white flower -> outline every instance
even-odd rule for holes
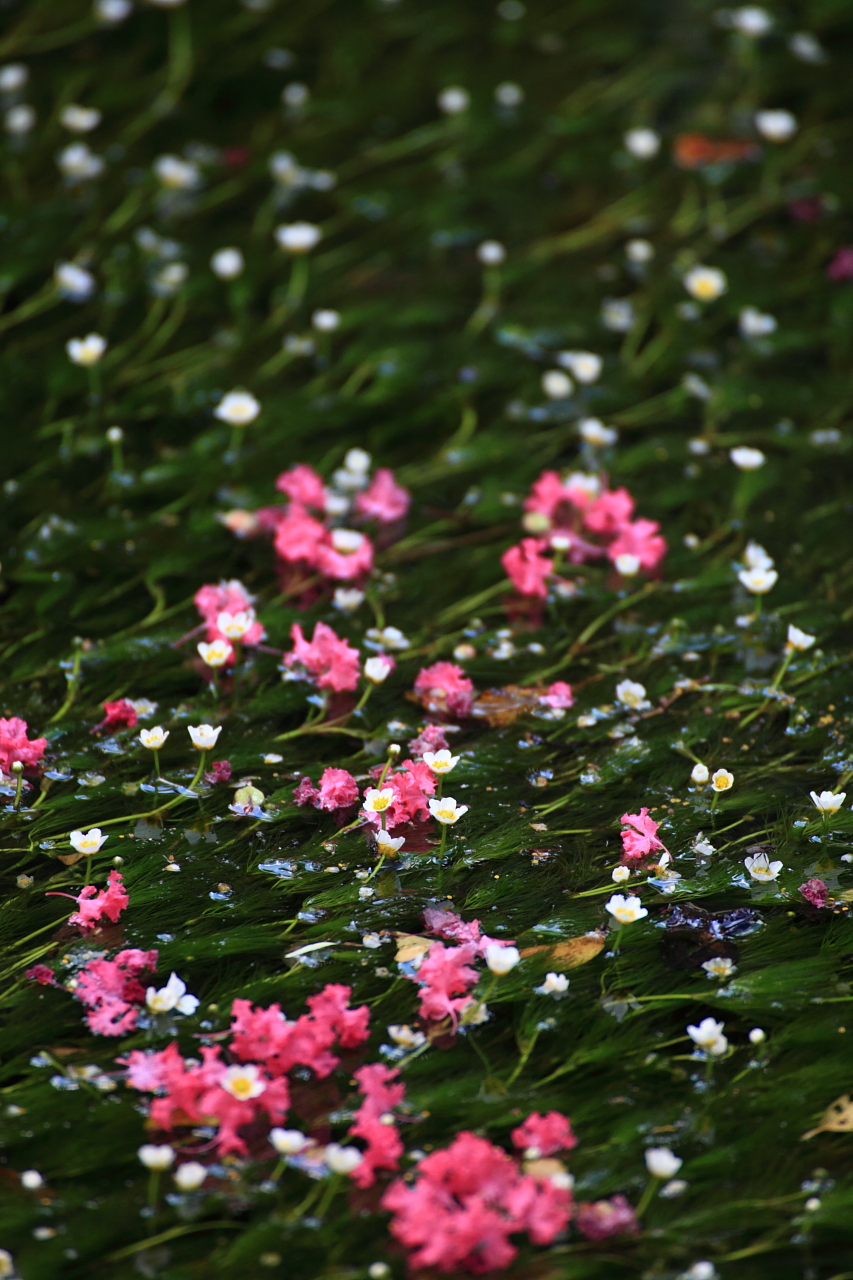
[[[372,932],[374,933],[366,933],[362,938],[362,945],[368,949],[379,949],[382,944],[382,939],[378,933]]]
[[[0,68],[0,92],[7,93],[13,93],[24,87],[29,80],[29,71],[26,65],[19,63],[12,63]]]
[[[599,447],[608,447],[614,445],[618,438],[618,433],[615,429],[606,427],[598,418],[591,417],[581,419],[577,425],[578,432],[586,444]]]
[[[748,1037],[751,1044],[756,1045],[763,1043],[766,1038],[766,1032],[762,1029],[757,1027],[750,1030]]]
[[[814,644],[816,637],[805,632],[793,625],[789,623],[787,633],[786,649],[793,651],[804,651],[810,648]]]
[[[564,974],[560,974],[553,972],[546,973],[545,981],[539,986],[534,989],[534,993],[542,995],[551,995],[558,997],[564,994],[567,990],[569,986],[569,980]]]
[[[572,380],[562,370],[549,370],[544,373],[541,378],[542,389],[548,398],[556,400],[566,399],[572,394],[574,387]]]
[[[836,793],[826,790],[818,794],[813,791],[810,794],[812,800],[818,810],[824,813],[835,813],[840,809],[846,797],[846,792]]]
[[[367,1273],[370,1280],[386,1280],[391,1273],[390,1268],[386,1263],[378,1261],[371,1264],[368,1268]]]
[[[477,248],[477,257],[482,264],[489,266],[493,266],[498,265],[504,262],[506,257],[506,250],[503,244],[495,240],[484,240]]]
[[[624,706],[632,710],[639,711],[647,709],[652,705],[646,698],[646,689],[642,684],[626,679],[618,684],[615,691],[617,700]]]
[[[762,569],[769,569],[773,567],[774,561],[761,545],[751,540],[747,545],[744,554],[744,561],[747,567],[751,569],[759,568]]]
[[[248,1101],[261,1095],[266,1090],[266,1083],[260,1076],[260,1069],[255,1064],[236,1064],[228,1067],[218,1081],[220,1087],[240,1101]]]
[[[166,986],[158,990],[152,986],[146,990],[146,1004],[149,1010],[154,1013],[165,1013],[174,1010],[184,1015],[192,1015],[199,1005],[199,1000],[195,996],[186,994],[186,984],[172,971]]]
[[[96,287],[95,277],[88,271],[73,262],[59,262],[54,270],[54,282],[59,293],[68,300],[81,303],[87,301],[94,294]]]
[[[778,581],[778,572],[774,569],[753,568],[742,570],[738,573],[738,578],[742,585],[750,592],[754,594],[763,594],[769,592]]]
[[[683,1179],[674,1179],[667,1182],[659,1191],[659,1195],[667,1199],[676,1198],[683,1194],[689,1185],[687,1181]]]
[[[60,117],[60,124],[71,132],[80,133],[89,132],[98,126],[102,118],[102,113],[94,108],[89,108],[76,104],[70,104],[62,110]]]
[[[107,834],[102,835],[100,828],[93,828],[85,834],[80,830],[72,831],[69,836],[70,845],[79,853],[89,855],[99,852],[101,848],[108,838]]]
[[[712,1262],[704,1260],[693,1263],[685,1272],[678,1277],[678,1280],[717,1280],[718,1274]]]
[[[388,857],[394,857],[403,846],[405,842],[405,837],[398,837],[394,838],[384,829],[380,828],[376,834],[376,843],[379,854]]]
[[[218,614],[216,624],[217,629],[230,640],[241,640],[252,628],[256,622],[254,610],[248,609],[232,614],[224,611]]]
[[[562,351],[556,354],[557,363],[571,372],[577,381],[586,384],[595,382],[600,376],[603,366],[603,360],[597,354],[585,351]]]
[[[720,269],[698,265],[685,274],[683,278],[683,283],[688,292],[697,300],[705,302],[716,300],[727,290],[727,278]]]
[[[326,1164],[330,1171],[337,1174],[347,1174],[353,1172],[362,1162],[363,1156],[359,1149],[353,1146],[345,1146],[335,1143],[330,1143],[324,1148],[323,1157]]]
[[[394,668],[393,660],[381,654],[370,658],[364,662],[363,673],[366,679],[372,683],[377,684],[383,683]]]
[[[763,313],[753,306],[747,306],[740,309],[738,322],[741,335],[749,339],[764,337],[775,332],[778,326],[775,317],[767,313]]]
[[[263,755],[263,762],[268,765],[277,764],[282,762],[284,757],[281,754],[273,752],[268,752]]]
[[[333,548],[338,552],[345,555],[352,554],[358,551],[365,541],[365,535],[355,530],[344,528],[336,528],[331,531],[331,540]]]
[[[649,128],[634,128],[625,133],[623,140],[626,149],[630,154],[639,159],[650,159],[656,156],[660,148],[661,140],[659,135],[653,130]]]
[[[729,457],[737,468],[744,471],[752,471],[760,468],[766,463],[766,456],[761,450],[748,446],[738,446],[729,450]]]
[[[66,343],[66,351],[69,358],[73,363],[86,367],[96,364],[102,357],[107,348],[107,339],[96,333],[91,333],[83,339],[73,338]]]
[[[502,106],[510,108],[518,106],[524,101],[525,95],[523,89],[518,84],[511,82],[504,82],[497,85],[494,91],[494,96],[497,103]]]
[[[154,164],[154,173],[159,182],[166,188],[178,190],[192,190],[199,186],[201,179],[199,168],[195,162],[182,159],[175,155],[167,154],[158,157]]]
[[[704,380],[694,373],[686,373],[682,379],[681,385],[687,393],[701,400],[709,400],[713,393],[711,387]],[[710,449],[705,440],[697,441],[704,447],[698,449],[691,447],[695,441],[688,442],[688,449],[695,454],[707,453]]]
[[[410,641],[397,627],[387,626],[382,629],[370,628],[365,635],[365,642],[368,647],[395,650],[399,651],[410,647]]]
[[[465,805],[459,806],[453,797],[445,797],[441,799],[429,798],[428,803],[431,816],[443,825],[453,824],[467,812],[470,807]]]
[[[385,812],[391,805],[395,797],[395,791],[391,788],[384,788],[380,789],[370,788],[366,791],[362,807],[365,812],[380,813]]]
[[[97,20],[108,25],[116,25],[122,22],[130,15],[133,6],[131,0],[95,0],[94,15]]]
[[[291,224],[283,224],[277,227],[274,233],[277,242],[282,249],[292,254],[300,254],[309,252],[316,247],[322,237],[322,231],[317,225],[304,221],[298,221]]]
[[[780,109],[758,111],[754,118],[756,127],[759,133],[769,141],[776,143],[788,141],[798,129],[798,123],[796,117],[786,110]]]
[[[520,952],[515,946],[507,945],[497,942],[492,942],[485,948],[484,957],[488,968],[495,975],[501,976],[511,971],[520,961]]]
[[[297,1155],[312,1144],[312,1140],[299,1130],[276,1127],[270,1130],[269,1137],[271,1144],[278,1153],[283,1156]]]
[[[21,136],[31,131],[35,125],[37,117],[34,109],[28,104],[20,104],[10,108],[6,113],[4,119],[4,126],[7,132],[14,136]]]
[[[44,1184],[44,1179],[40,1172],[36,1170],[25,1170],[20,1174],[21,1184],[26,1190],[34,1191],[41,1188]]]
[[[638,556],[628,553],[622,553],[615,558],[614,565],[618,572],[624,577],[633,577],[638,573],[641,567],[641,562]]]
[[[15,1272],[15,1266],[12,1254],[6,1249],[0,1248],[0,1280],[12,1280]]]
[[[142,745],[147,748],[153,750],[157,750],[164,745],[169,736],[169,731],[164,730],[161,726],[156,726],[150,729],[141,729],[139,733],[139,739]]]
[[[616,299],[612,298],[603,300],[601,308],[601,319],[604,326],[610,331],[624,333],[630,331],[633,326],[635,317],[633,306],[629,299],[622,298]]]
[[[236,279],[243,272],[245,265],[244,257],[240,249],[235,247],[226,247],[215,252],[211,257],[210,266],[216,276],[224,280]]]
[[[708,782],[709,778],[709,771],[707,767],[704,763],[699,762],[695,764],[691,772],[691,780],[698,785],[702,785]]]
[[[767,883],[775,881],[783,865],[782,861],[769,861],[767,853],[761,852],[753,856],[747,856],[744,860],[744,865],[752,878],[761,883]]]
[[[449,749],[442,749],[437,752],[424,752],[423,759],[432,772],[441,775],[452,772],[461,757],[452,755]]]
[[[682,1166],[683,1160],[675,1155],[671,1150],[665,1147],[652,1147],[646,1149],[644,1153],[645,1164],[650,1174],[654,1177],[663,1179],[672,1177]]]
[[[627,924],[635,922],[648,915],[648,910],[642,907],[640,898],[632,895],[626,896],[614,893],[605,905],[605,909],[621,924]]]
[[[470,96],[464,88],[458,87],[448,87],[439,94],[437,100],[440,110],[449,115],[454,115],[465,111],[470,104]]]
[[[792,54],[802,61],[815,65],[819,65],[827,61],[827,56],[819,41],[811,32],[799,32],[791,35],[788,41],[788,46]]]
[[[733,786],[734,780],[733,774],[724,768],[719,768],[711,777],[711,785],[716,792],[722,792],[728,790]]]
[[[736,966],[730,958],[724,957],[715,957],[704,962],[701,966],[705,971],[709,978],[725,979],[733,975],[736,971]]]
[[[640,265],[644,265],[654,259],[655,251],[654,247],[650,241],[638,237],[627,242],[625,246],[625,250],[626,256],[630,262]]]
[[[390,1039],[400,1046],[409,1050],[418,1048],[425,1043],[426,1037],[424,1033],[413,1030],[409,1025],[388,1025],[387,1030]]]
[[[620,865],[613,868],[611,874],[611,878],[614,883],[623,883],[630,879],[631,872],[629,867],[624,865]]]
[[[144,1144],[138,1149],[137,1156],[144,1166],[153,1171],[161,1171],[170,1167],[175,1160],[175,1152],[173,1148],[166,1144],[159,1145],[155,1144]]]
[[[688,1025],[686,1029],[689,1036],[697,1046],[714,1056],[718,1056],[725,1052],[728,1046],[727,1040],[723,1034],[724,1023],[715,1021],[712,1017],[707,1017],[698,1025]]]
[[[207,1175],[207,1168],[198,1161],[190,1161],[178,1166],[173,1175],[174,1181],[180,1191],[189,1192],[196,1190],[204,1182]]]
[[[189,275],[189,268],[187,264],[182,262],[170,262],[159,269],[151,279],[150,287],[155,296],[169,297],[174,295],[186,281]]]
[[[214,410],[214,416],[232,426],[246,426],[256,419],[261,410],[261,405],[251,393],[244,391],[233,391],[226,394]]]
[[[229,643],[221,638],[211,642],[198,642],[197,650],[204,663],[213,668],[221,667],[235,656]]]
[[[211,750],[216,744],[222,726],[214,727],[208,724],[202,724],[198,726],[188,726],[188,730],[193,746],[200,750]]]
[[[340,325],[341,321],[341,317],[339,312],[333,309],[317,309],[312,313],[311,322],[313,327],[320,332],[334,332]]]
[[[346,613],[351,613],[358,609],[365,599],[365,593],[356,588],[337,587],[334,592],[333,603],[336,608]]]
[[[729,19],[732,26],[744,35],[753,38],[760,38],[769,33],[773,26],[773,18],[766,10],[758,6],[751,5],[742,7],[731,12]],[[694,1280],[700,1280],[697,1276]]]
[[[170,873],[180,873],[181,869],[181,865],[173,861],[168,861],[163,870]]]

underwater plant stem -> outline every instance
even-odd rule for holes
[[[74,648],[74,655],[71,670],[67,675],[68,687],[66,697],[61,707],[50,719],[48,723],[56,723],[63,719],[73,705],[79,689],[82,658],[82,640],[78,637],[73,640]]]

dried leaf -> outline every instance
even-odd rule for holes
[[[75,852],[63,855],[58,855],[58,860],[67,866],[72,866],[89,855],[84,852]]]
[[[838,1132],[853,1132],[853,1102],[847,1093],[836,1099],[827,1109],[818,1126],[802,1135],[802,1140],[806,1140],[823,1131]]]
[[[576,968],[591,961],[604,949],[607,934],[603,931],[593,931],[593,932],[553,944],[543,945],[522,949],[521,953],[522,957],[538,954],[547,955],[549,963],[553,965],[555,970],[564,970]]]
[[[397,951],[394,959],[400,963],[408,962],[427,952],[433,944],[433,940],[417,935],[398,933],[394,935],[397,941]]]
[[[538,706],[540,697],[548,691],[545,686],[523,686],[509,685],[502,688],[486,690],[474,703],[471,715],[485,719],[491,727],[499,727],[509,725],[521,716],[530,712]]]

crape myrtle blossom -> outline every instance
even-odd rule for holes
[[[826,908],[829,902],[829,894],[825,883],[817,877],[813,877],[799,886],[799,891],[805,900],[818,909]]]
[[[333,811],[348,808],[359,801],[359,787],[355,779],[347,770],[328,766],[321,775],[319,786],[315,787],[310,778],[304,776],[293,794],[297,805],[312,804],[315,808],[326,811]]]
[[[114,924],[128,904],[129,898],[120,872],[114,870],[109,873],[107,889],[99,891],[92,885],[86,885],[74,899],[79,909],[69,917],[68,924],[78,926],[85,934],[105,917]],[[86,838],[80,831],[72,834],[72,843],[79,852],[90,854],[99,850],[106,839],[96,827]],[[73,897],[65,894],[51,894],[49,896]],[[74,836],[82,838],[78,842],[73,841]]]
[[[381,789],[369,788],[366,793],[362,812],[367,822],[378,828],[394,829],[398,826],[428,818],[430,814],[430,797],[434,796],[436,789],[436,777],[422,760],[407,759],[391,770],[386,770],[384,766],[375,766],[370,773],[378,781],[384,775]]]
[[[660,824],[650,818],[648,808],[643,807],[638,814],[623,814],[620,820],[625,828],[621,833],[623,848],[622,863],[629,865],[648,857],[657,851],[668,852],[665,846],[656,834]]]
[[[109,1036],[121,1036],[136,1027],[145,999],[145,990],[138,978],[145,970],[155,971],[159,952],[128,949],[118,953],[113,961],[101,958],[90,961],[78,974],[73,989],[73,994],[86,1008],[86,1023],[94,1034]]]
[[[294,673],[295,678],[304,678],[315,684],[317,688],[340,692],[355,690],[360,674],[360,654],[345,641],[338,637],[331,627],[321,621],[316,621],[311,641],[306,640],[300,625],[295,623],[291,626],[291,637],[294,643],[293,651],[284,655],[283,664],[287,671]]]
[[[441,714],[461,718],[470,714],[474,698],[474,684],[458,665],[444,661],[440,661],[420,670],[414,684],[414,692],[426,711],[432,714]]]
[[[131,702],[126,699],[121,699],[114,702],[106,702],[102,704],[105,714],[104,719],[91,730],[92,733],[103,731],[110,731],[122,727],[130,729],[135,728],[138,721],[138,712]]]
[[[213,584],[205,584],[195,593],[194,602],[202,619],[208,645],[218,641],[229,641],[230,637],[221,629],[220,620],[240,618],[241,622],[239,639],[244,646],[257,646],[265,637],[263,625],[256,619],[253,607],[254,599],[237,579]],[[248,620],[249,626],[242,626],[242,620]]]
[[[35,767],[41,761],[47,746],[47,740],[43,738],[30,740],[27,736],[28,730],[27,722],[19,717],[14,716],[9,718],[0,717],[0,769],[5,774],[9,773],[14,762],[20,762],[28,767]]]
[[[584,1238],[597,1242],[614,1236],[639,1234],[640,1228],[634,1209],[622,1195],[615,1195],[611,1199],[579,1204],[577,1209],[576,1220],[577,1226]]]

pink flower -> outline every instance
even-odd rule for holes
[[[290,510],[277,524],[273,543],[277,556],[289,563],[304,562],[316,568],[319,548],[326,536],[325,525],[301,508]]]
[[[252,611],[254,598],[248,593],[239,580],[234,579],[216,584],[207,584],[200,588],[194,596],[194,602],[205,624],[207,642],[211,643],[217,639],[227,640],[216,624],[220,613],[234,614]],[[257,645],[264,637],[263,625],[256,620],[243,637],[242,644],[252,646]]]
[[[569,1119],[557,1111],[552,1111],[545,1115],[534,1112],[529,1115],[522,1125],[513,1130],[511,1136],[515,1146],[529,1153],[529,1158],[536,1159],[549,1156],[560,1150],[572,1150],[577,1144],[577,1139],[573,1133]]]
[[[540,697],[540,701],[556,710],[564,710],[570,708],[573,704],[573,695],[571,687],[566,682],[558,681],[550,685],[546,693]]]
[[[298,464],[279,475],[276,481],[276,489],[286,494],[295,505],[307,508],[313,508],[322,512],[325,507],[325,489],[323,480],[313,468],[306,464]]]
[[[829,279],[834,282],[841,282],[853,279],[853,247],[847,246],[839,249],[826,269],[826,273]]]
[[[635,501],[625,488],[603,493],[592,501],[584,516],[584,524],[594,532],[604,535],[615,535],[629,522],[634,510]]]
[[[282,1075],[296,1065],[309,1067],[321,1078],[329,1075],[339,1062],[330,1050],[336,1039],[344,1049],[357,1047],[368,1036],[369,1010],[365,1005],[353,1010],[348,1005],[351,988],[337,984],[331,984],[307,1000],[310,1012],[290,1022],[285,1019],[277,1003],[266,1009],[254,1009],[248,1000],[235,1000],[232,1004],[232,1053],[242,1061],[261,1062],[272,1075]]]
[[[434,943],[423,960],[414,978],[420,985],[419,995],[421,1016],[431,1020],[439,1021],[449,1017],[455,1030],[459,1014],[469,1002],[469,992],[479,979],[479,973],[468,966],[477,956],[479,948],[470,944],[454,947],[446,947],[441,943]]]
[[[458,944],[473,944],[479,947],[482,936],[479,920],[464,922],[458,914],[453,911],[442,908],[425,908],[423,916],[427,932]]]
[[[541,554],[549,547],[546,539],[524,538],[521,543],[508,549],[501,558],[501,564],[516,590],[527,596],[543,599],[548,597],[547,581],[553,570],[553,559]]]
[[[622,1195],[617,1195],[608,1200],[580,1204],[577,1209],[577,1225],[583,1235],[589,1240],[598,1241],[621,1234],[638,1235],[640,1229],[634,1209]]]
[[[158,955],[157,950],[145,951],[129,949],[118,953],[113,961],[98,959],[91,961],[78,975],[73,995],[87,1007],[86,1019],[91,1031],[96,1034],[114,1036],[121,1035],[135,1027],[145,996],[145,990],[137,976],[145,970],[156,971]]]
[[[41,964],[38,964],[25,971],[25,977],[42,985],[58,986],[54,972],[48,966]]]
[[[303,806],[310,803],[314,804],[319,796],[319,790],[308,776],[304,776],[298,785],[293,791],[294,801],[299,806]]]
[[[391,524],[405,516],[411,503],[411,496],[407,490],[396,482],[392,470],[379,467],[367,489],[357,495],[355,506],[356,511],[362,516],[375,519],[381,523]]]
[[[42,758],[47,745],[47,739],[27,740],[27,722],[17,717],[0,718],[0,768],[5,773],[9,773],[12,763],[19,761],[28,766],[35,766]]]
[[[102,706],[106,714],[103,720],[90,731],[94,733],[104,730],[109,731],[124,726],[130,729],[134,728],[138,721],[137,711],[129,701],[122,699],[114,702],[104,702]]]
[[[449,749],[449,744],[442,726],[434,724],[427,724],[421,732],[413,739],[409,741],[407,745],[413,756],[418,759],[422,758],[425,752],[436,752],[440,750]]]
[[[334,581],[353,581],[369,574],[373,566],[373,544],[367,535],[351,530],[335,530],[327,532],[323,541],[316,549],[314,563],[324,576]],[[348,534],[347,544],[360,540],[350,549],[349,545],[342,548],[336,543],[335,533],[341,535]]]
[[[292,624],[291,635],[295,645],[292,652],[284,656],[284,665],[290,667],[299,664],[320,689],[330,689],[338,692],[356,689],[360,673],[359,653],[340,637],[325,623],[317,621],[311,642],[305,640],[300,624]]]
[[[362,1067],[353,1073],[365,1100],[355,1115],[355,1120],[349,1131],[350,1135],[361,1138],[367,1143],[362,1162],[350,1175],[358,1187],[367,1188],[375,1182],[377,1169],[396,1171],[404,1148],[395,1124],[387,1119],[402,1101],[406,1092],[403,1083],[391,1084],[400,1073],[376,1062]]]
[[[620,821],[629,828],[621,832],[623,847],[623,862],[638,861],[659,850],[668,852],[656,834],[660,824],[650,818],[648,808],[642,807],[639,814],[623,814]]]
[[[641,518],[622,527],[617,537],[607,548],[607,555],[613,564],[621,554],[635,556],[643,569],[650,570],[656,568],[665,555],[667,548],[666,540],[658,534],[659,523]]]
[[[822,909],[826,907],[828,902],[828,891],[824,882],[818,878],[812,878],[799,886],[799,891],[805,900],[815,907]]]
[[[313,802],[318,809],[331,810],[346,808],[356,803],[359,798],[359,787],[354,777],[346,769],[327,767],[321,776],[319,790]]]
[[[74,900],[78,903],[78,911],[72,914],[68,920],[69,924],[78,926],[86,932],[104,917],[115,923],[128,904],[129,897],[124,886],[121,872],[114,870],[109,873],[107,889],[98,892],[93,884],[85,886]]]
[[[434,714],[447,713],[460,717],[466,716],[470,713],[473,702],[474,685],[459,666],[446,661],[439,661],[429,667],[421,669],[414,683],[414,691],[427,711]]]
[[[556,471],[544,471],[534,483],[523,505],[525,512],[535,512],[546,516],[553,522],[563,523],[557,520],[558,512],[570,519],[570,512],[560,512],[561,507],[586,506],[587,496],[578,491],[567,489]]]
[[[390,788],[394,793],[394,798],[384,813],[386,825],[389,829],[401,824],[428,817],[429,813],[428,798],[435,794],[436,786],[435,776],[423,761],[406,760],[402,762],[398,770],[387,774],[383,783],[383,788]],[[381,825],[381,814],[366,811],[364,817],[375,826]],[[384,770],[384,766],[376,766],[370,770],[372,776],[377,782]]]
[[[221,761],[214,761],[211,770],[204,773],[204,777],[207,782],[212,785],[217,785],[226,784],[231,780],[232,774],[232,768],[231,763],[227,760]]]

